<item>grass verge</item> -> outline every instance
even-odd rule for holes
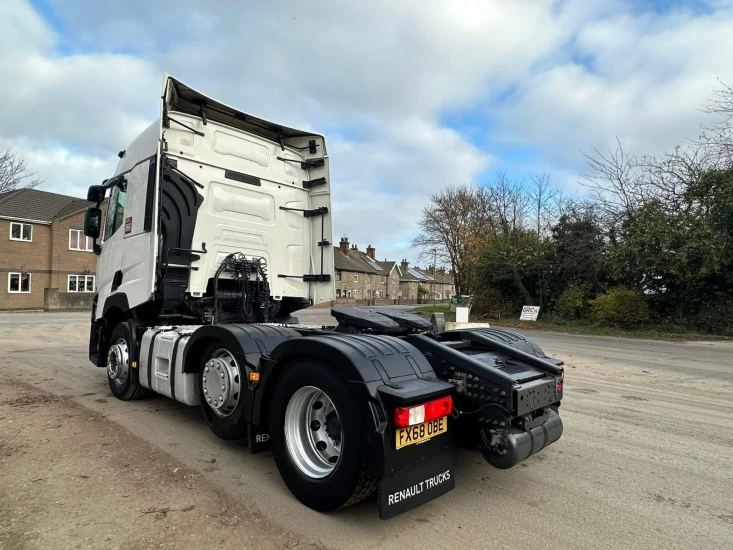
[[[670,341],[732,341],[731,337],[694,332],[677,327],[657,327],[649,326],[632,329],[593,325],[587,322],[557,321],[545,319],[534,322],[505,317],[501,318],[482,318],[472,315],[470,320],[487,322],[493,325],[509,328],[517,328],[524,331],[539,330],[576,334],[594,335]],[[455,320],[455,313],[451,313],[449,306],[431,306],[417,307],[415,311],[428,317],[437,312],[444,313],[446,321],[450,322]]]

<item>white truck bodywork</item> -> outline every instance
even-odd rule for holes
[[[305,299],[314,304],[331,301],[335,297],[331,218],[330,181],[327,151],[324,136],[290,128],[252,117],[205,96],[165,74],[161,96],[160,119],[147,128],[127,149],[118,164],[114,177],[123,176],[127,181],[125,204],[108,212],[97,270],[99,294],[96,312],[100,315],[107,299],[113,294],[124,293],[131,309],[153,299],[156,286],[156,264],[165,260],[166,251],[161,250],[158,219],[161,203],[161,163],[163,158],[176,163],[176,169],[194,181],[203,200],[197,212],[191,249],[207,251],[191,263],[187,294],[194,298],[202,296],[224,257],[236,252],[266,260],[271,294],[274,300],[290,297]],[[122,226],[112,233],[110,219],[115,214],[123,218]],[[303,275],[331,274],[326,280],[304,280]],[[154,211],[154,222],[145,228],[146,207]],[[327,208],[326,214],[307,217],[303,211]],[[113,290],[113,280],[119,271],[123,277],[120,285]],[[205,115],[195,111],[202,104]],[[314,179],[318,184],[309,186]]]

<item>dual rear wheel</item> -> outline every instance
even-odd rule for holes
[[[351,505],[367,497],[375,491],[376,484],[366,473],[367,448],[362,409],[353,398],[347,383],[336,370],[315,360],[303,359],[290,365],[276,382],[270,398],[268,422],[272,452],[281,476],[292,493],[307,506],[320,511],[329,511]],[[243,392],[248,391],[245,372],[241,368],[232,352],[223,347],[211,346],[204,354],[204,367],[200,375],[201,406],[211,430],[223,439],[238,439],[246,436],[248,426],[244,419],[244,403]]]

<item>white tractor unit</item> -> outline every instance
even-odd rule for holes
[[[283,480],[298,499],[315,510],[330,511],[357,503],[379,489],[379,512],[385,520],[435,498],[454,488],[453,442],[477,449],[492,466],[508,469],[557,440],[563,432],[559,414],[564,372],[561,361],[547,357],[535,344],[515,332],[490,329],[446,330],[416,315],[391,309],[331,308],[338,326],[316,327],[299,324],[292,312],[335,299],[329,163],[325,137],[259,119],[213,100],[166,74],[161,91],[160,117],[122,152],[115,175],[89,190],[88,199],[98,204],[87,211],[84,232],[96,242],[98,291],[92,306],[89,357],[96,366],[105,367],[113,395],[125,401],[155,392],[191,406],[199,406],[214,434],[226,439],[247,439],[252,452],[271,450]]]

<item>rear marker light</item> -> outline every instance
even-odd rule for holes
[[[395,411],[395,423],[398,428],[402,428],[419,424],[447,416],[452,413],[453,403],[452,396],[447,396],[417,406],[406,408],[397,408]]]

